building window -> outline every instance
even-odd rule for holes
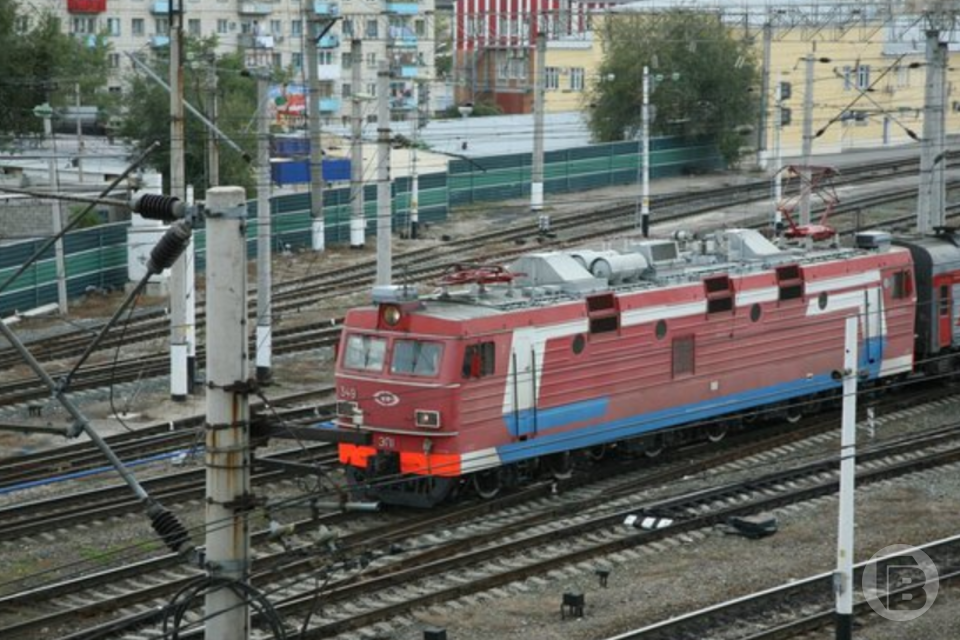
[[[853,87],[853,83],[852,79],[853,69],[849,65],[843,67],[843,91],[850,91]]]
[[[110,53],[108,56],[108,61],[110,69],[118,69],[120,66],[120,55],[116,53]]]
[[[352,53],[348,52],[344,52],[341,57],[341,64],[343,69],[350,69],[352,65]]]
[[[322,51],[318,51],[318,65],[324,65],[329,66],[334,64],[334,52],[329,50]]]
[[[557,67],[545,67],[545,75],[544,86],[546,90],[559,90],[559,85],[560,69]]]
[[[691,375],[695,372],[695,362],[694,355],[695,345],[693,336],[676,337],[672,342],[672,374],[674,378],[682,376]]]
[[[201,35],[201,19],[188,19],[188,32],[190,35],[197,36]]]
[[[341,93],[343,98],[346,99],[351,97],[352,93],[351,88],[352,90],[351,84],[347,83],[342,84],[342,89]]]
[[[377,83],[369,83],[367,87],[367,94],[372,98],[376,98],[377,94]]]
[[[228,20],[224,19],[218,19],[216,25],[216,32],[219,34],[224,34],[228,33],[229,25]]]
[[[415,34],[419,37],[426,37],[426,25],[424,20],[419,19],[415,21]]]
[[[17,16],[15,22],[15,32],[18,34],[25,34],[29,31],[30,25],[30,21],[28,16]]]
[[[282,53],[276,52],[271,54],[272,60],[272,65],[276,68],[282,68],[283,64],[282,57]]]
[[[897,67],[896,86],[898,88],[908,88],[910,85],[910,67],[906,65],[900,65]]]
[[[870,85],[870,65],[858,65],[857,70],[857,88],[862,91],[866,91]]]
[[[352,19],[345,19],[341,21],[341,31],[344,36],[353,36],[354,32],[354,27]]]
[[[143,18],[133,18],[131,25],[132,34],[135,36],[140,36],[144,35],[145,26]]]
[[[570,68],[570,89],[579,92],[584,90],[584,68]]]
[[[298,52],[293,52],[291,55],[291,66],[297,70],[301,70],[303,66],[303,57],[302,53]]]
[[[115,95],[121,95],[122,93],[122,87],[118,86],[112,86],[108,87],[108,93]]]
[[[107,31],[110,36],[121,36],[121,22],[119,18],[107,18]]]
[[[96,19],[87,17],[74,17],[71,22],[71,33],[76,34],[94,34],[96,31]]]
[[[270,20],[270,33],[275,36],[283,35],[282,21],[278,20]]]
[[[368,20],[366,23],[366,28],[365,33],[366,37],[371,38],[378,38],[378,20]]]
[[[366,53],[366,63],[368,68],[377,68],[377,56],[376,52]]]
[[[158,35],[169,35],[169,18],[156,18],[155,21],[155,33]]]
[[[295,20],[291,22],[291,36],[298,37],[302,36],[303,30],[303,24],[301,20]]]

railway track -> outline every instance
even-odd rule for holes
[[[823,573],[760,592],[737,598],[616,636],[608,640],[694,640],[707,637],[725,640],[785,640],[833,627],[836,619],[833,573]],[[944,569],[938,576],[939,585],[960,582],[960,535],[917,547],[929,556],[936,566]],[[853,582],[858,585],[862,583],[864,570],[870,565],[881,576],[897,562],[904,562],[901,555],[855,564]],[[896,596],[907,595],[910,599],[922,593],[926,582],[915,582],[908,586],[889,590],[881,588],[872,594],[875,601],[895,601]],[[875,613],[869,602],[858,588],[858,600],[854,602],[854,615],[863,616]]]
[[[410,518],[340,536],[336,555],[319,545],[306,544],[298,553],[257,554],[252,582],[265,592],[289,621],[308,614],[315,595],[310,578],[321,568],[331,580],[322,590],[323,614],[315,616],[305,637],[330,637],[340,632],[382,622],[417,607],[488,590],[560,567],[601,558],[606,554],[712,526],[733,515],[752,513],[830,493],[836,489],[836,456],[757,477],[755,455],[769,459],[771,443],[756,443],[752,450],[740,441],[723,453],[645,473],[606,470],[604,475],[562,483],[557,495],[549,485],[540,485],[493,502],[444,510],[429,518]],[[57,620],[86,619],[101,612],[123,610],[123,617],[68,638],[125,637],[115,629],[138,629],[156,624],[162,589],[153,578],[148,589],[122,583],[123,595],[98,596],[99,589],[81,581],[69,587],[88,601],[84,605],[63,594],[64,586],[52,585],[58,602],[75,604],[71,608],[39,616],[30,623],[4,629],[12,637],[29,637],[40,625],[56,629]],[[960,461],[960,432],[954,424],[927,435],[875,449],[861,457],[860,484],[932,467]],[[651,498],[650,487],[726,465],[744,470],[748,479],[669,498]],[[622,526],[626,516],[647,514],[670,518],[675,524],[655,532]],[[0,612],[28,602],[40,608],[41,591],[0,599]],[[179,571],[166,592],[184,587],[197,573]],[[317,531],[316,520],[297,522],[297,529]],[[103,583],[117,585],[117,576],[99,576]],[[356,602],[376,604],[358,613]],[[358,563],[368,567],[358,575]]]
[[[100,450],[88,441],[84,441],[33,453],[0,458],[0,493],[10,492],[19,486],[45,482],[59,476],[82,474],[102,468],[108,462]],[[200,435],[205,416],[201,414],[140,427],[133,431],[116,434],[104,438],[118,456],[125,461],[176,451],[194,445]],[[268,409],[261,400],[251,403],[252,413],[276,412],[285,419],[295,419],[303,415],[314,415],[329,409],[333,393],[333,386],[323,386],[316,389],[272,397]]]
[[[355,291],[360,283],[372,282],[376,264],[369,262],[339,270],[317,284],[287,284],[288,291],[278,291],[273,307],[276,313],[295,311],[333,296]],[[71,387],[75,390],[96,389],[120,383],[163,376],[169,374],[169,360],[165,353],[122,359],[114,363],[85,365],[74,379]],[[302,325],[274,328],[273,352],[278,355],[334,346],[338,339],[342,317]],[[410,266],[404,269],[406,276],[416,281],[428,281],[440,277],[451,264],[447,257],[426,259],[427,252],[437,253],[435,248],[409,252],[402,257]],[[581,216],[571,214],[553,225],[553,229],[575,229],[575,236],[563,239],[562,243],[576,243],[633,230],[633,223],[614,225],[596,224],[585,230]],[[49,391],[39,380],[29,379],[0,385],[0,406],[23,404],[49,397]],[[846,201],[836,212],[836,216],[856,214],[863,209],[915,197],[915,189],[911,187],[884,191]],[[665,201],[657,217],[658,222],[680,220],[716,209],[720,205],[709,198],[693,207],[688,204],[690,193],[672,207]],[[39,343],[39,353],[60,358],[81,353],[90,335],[82,331],[64,336],[65,343]],[[141,340],[166,338],[168,328],[167,317],[144,314],[148,326],[137,325],[131,336]],[[474,236],[462,242],[474,248],[487,246],[497,238],[501,241],[530,237],[530,229],[523,228]],[[724,197],[733,196],[741,198],[743,203],[756,202],[758,188],[764,184],[732,187],[723,190]],[[504,260],[525,252],[525,248],[514,245],[494,252],[497,259]],[[618,219],[633,211],[628,206],[613,213],[605,213],[603,218]],[[760,218],[745,223],[750,226],[763,226],[769,221]],[[7,358],[15,358],[17,354],[0,351],[0,364]],[[197,356],[201,363],[206,353],[200,345]],[[121,337],[118,333],[109,344],[116,347]],[[62,370],[51,373],[56,380],[67,372]],[[951,215],[957,215],[960,205],[950,207]],[[908,218],[894,218],[893,223],[903,223]],[[884,170],[899,166],[887,163]],[[545,244],[560,244],[559,240]],[[204,316],[201,308],[198,318]],[[251,342],[251,350],[257,346]]]

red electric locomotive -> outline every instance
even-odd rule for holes
[[[541,252],[523,256],[507,267],[460,268],[445,278],[440,291],[425,297],[404,286],[375,287],[373,305],[347,313],[336,368],[338,418],[326,427],[341,433],[340,458],[356,491],[392,503],[431,507],[467,485],[489,497],[535,468],[565,475],[573,452],[601,452],[612,445],[653,455],[680,432],[719,440],[731,424],[762,411],[794,419],[812,402],[837,395],[842,383],[830,374],[842,368],[845,319],[854,314],[860,319],[860,373],[865,383],[911,374],[918,358],[925,361],[959,344],[953,280],[960,282],[960,248],[951,233],[894,242],[886,232],[859,233],[854,246],[779,246],[752,229],[733,229],[700,239],[624,241],[619,250]]]

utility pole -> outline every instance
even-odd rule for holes
[[[321,124],[319,108],[320,92],[318,65],[317,21],[313,10],[313,3],[304,2],[303,14],[305,27],[307,31],[306,44],[306,58],[305,63],[308,67],[307,106],[310,164],[311,222],[311,237],[312,249],[316,251],[325,251],[325,224],[323,208],[323,186]]]
[[[272,281],[271,264],[272,260],[270,195],[271,187],[269,141],[269,111],[266,107],[268,96],[269,71],[265,66],[257,70],[258,103],[260,107],[258,122],[258,171],[257,190],[258,222],[257,245],[257,294],[256,359],[256,377],[259,382],[264,383],[271,381],[272,339],[272,312],[271,289]]]
[[[943,197],[942,170],[944,166],[942,139],[944,127],[944,90],[945,64],[942,64],[941,48],[939,40],[940,31],[936,29],[928,29],[926,33],[926,76],[924,102],[923,131],[920,154],[920,175],[918,199],[918,230],[922,233],[932,233],[934,227],[943,225]]]
[[[768,19],[763,26],[763,42],[761,83],[760,92],[761,102],[759,114],[758,143],[758,166],[762,169],[766,169],[769,155],[768,134],[767,130],[768,124],[769,95],[770,91],[772,39],[772,25]]]
[[[194,370],[189,361],[189,347],[188,336],[193,336],[194,328],[188,325],[187,305],[193,305],[193,286],[187,276],[187,262],[194,259],[192,251],[189,247],[172,266],[170,280],[171,348],[171,397],[176,401],[185,401],[194,380]],[[185,154],[184,148],[183,67],[182,61],[183,23],[183,0],[169,0],[170,57],[170,109],[171,131],[170,154],[170,195],[186,203]]]
[[[207,68],[208,111],[207,116],[211,122],[216,123],[218,118],[218,78],[216,66],[216,56],[213,55]],[[208,187],[219,186],[219,136],[214,132],[208,130],[207,148],[208,162]]]
[[[215,187],[207,192],[206,205],[215,214],[206,218],[208,263],[206,269],[207,311],[207,353],[206,494],[205,526],[206,536],[206,564],[210,578],[246,582],[249,574],[250,535],[247,514],[251,506],[250,481],[251,454],[249,432],[247,295],[246,197],[243,189],[238,187]],[[244,592],[220,586],[209,590],[205,597],[205,640],[242,640],[250,636],[249,606]]]
[[[415,106],[415,117],[412,135],[411,162],[410,232],[410,239],[417,239],[419,231],[418,194],[419,189],[417,168],[418,138],[421,125],[420,92],[420,83],[416,79],[413,84],[413,95]]]
[[[640,222],[643,237],[649,237],[649,225],[650,177],[650,148],[649,144],[650,130],[650,106],[649,102],[650,86],[650,80],[649,67],[645,64],[643,68],[642,91],[642,157],[641,162],[642,180]]]
[[[52,213],[52,229],[55,239],[55,258],[58,301],[58,308],[61,315],[66,315],[68,311],[68,305],[64,248],[63,241],[60,237],[63,227],[61,200],[54,198],[51,205]],[[51,192],[59,191],[59,183],[58,160],[56,156],[56,145],[54,141],[52,126],[53,111],[48,102],[33,109],[34,114],[43,119],[45,136],[51,143],[51,150],[48,162],[48,169],[50,177],[50,188]]]
[[[544,196],[544,130],[545,72],[546,36],[543,31],[537,31],[536,36],[536,67],[534,83],[534,135],[531,180],[531,211],[535,213],[543,210]]]
[[[386,61],[380,61],[377,77],[378,114],[377,119],[378,141],[377,223],[377,258],[376,285],[390,285],[392,278],[392,257],[391,252],[392,230],[392,206],[390,172],[390,147],[391,139],[389,95],[390,71]]]
[[[836,596],[836,640],[852,640],[853,582],[854,525],[855,515],[855,472],[856,434],[858,331],[858,318],[853,316],[846,319],[845,332],[844,369],[841,373],[843,394],[840,490],[837,556],[837,566],[835,582]]]
[[[775,233],[779,236],[782,225],[782,213],[779,208],[782,200],[782,177],[781,173],[782,159],[782,136],[783,118],[784,82],[778,82],[775,91],[774,153],[773,166],[773,193],[774,215],[773,221]]]
[[[802,162],[804,167],[809,167],[811,162],[813,135],[813,103],[815,54],[811,51],[805,56],[805,75],[804,116],[802,134]],[[801,186],[800,215],[800,226],[808,226],[811,222],[811,215],[810,190]],[[805,182],[810,180],[811,176],[809,169],[805,168],[802,172],[802,180]]]
[[[362,65],[363,61],[361,39],[352,39],[351,44],[351,81],[352,85],[351,94],[351,132],[352,136],[351,145],[351,198],[350,243],[351,248],[363,248],[365,244],[365,227],[363,174],[362,117],[361,91],[362,79]]]
[[[82,158],[84,151],[84,144],[82,131],[81,114],[81,87],[79,82],[74,84],[75,92],[75,105],[77,110],[76,119],[76,130],[78,145],[77,159],[78,181],[81,185],[84,181],[83,176],[83,165]]]

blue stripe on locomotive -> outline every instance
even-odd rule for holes
[[[518,436],[537,435],[534,439],[508,444],[497,448],[502,464],[508,464],[534,457],[594,446],[645,434],[659,430],[757,408],[800,397],[842,387],[842,381],[835,380],[827,373],[744,392],[719,399],[709,400],[592,425],[575,430],[545,435],[546,431],[602,416],[610,402],[608,398],[593,399],[549,409],[527,410],[520,412],[519,421],[521,430]],[[874,357],[872,363],[867,361],[868,354],[882,354],[886,345],[886,338],[870,338],[869,344],[861,343],[858,351],[859,370],[862,376],[872,380],[879,376],[882,357]],[[510,433],[516,433],[517,418],[514,414],[504,415],[504,423]]]

